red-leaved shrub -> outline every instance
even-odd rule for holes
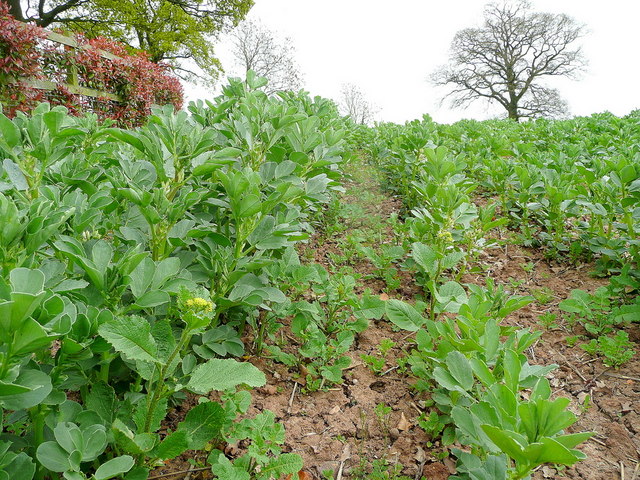
[[[39,27],[17,21],[9,13],[8,6],[0,0],[0,100],[5,115],[12,117],[18,111],[28,111],[40,101],[47,101],[53,104],[66,106],[72,114],[79,115],[87,111],[93,111],[101,117],[114,119],[119,125],[129,127],[141,124],[150,113],[151,105],[173,104],[177,110],[182,107],[183,93],[179,80],[169,72],[169,66],[150,62],[145,52],[130,54],[122,44],[101,37],[89,40],[79,34],[75,35],[76,43],[87,48],[72,48],[47,40],[47,32]],[[80,85],[100,91],[120,95],[122,103],[104,98],[92,98],[71,93],[65,85],[71,72],[76,74]],[[52,81],[57,84],[56,90],[51,91],[34,88],[25,83],[24,79]],[[100,50],[113,54],[119,58],[107,59],[101,55]]]

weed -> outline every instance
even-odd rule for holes
[[[629,361],[635,354],[634,343],[630,341],[628,333],[619,329],[613,337],[607,336],[601,336],[596,339],[593,339],[589,342],[580,346],[589,354],[602,357],[603,363],[608,367],[618,368]]]
[[[387,459],[376,459],[372,461],[370,466],[365,458],[362,458],[359,465],[355,467],[352,472],[352,478],[355,480],[413,480],[409,477],[401,475],[402,469],[403,469],[402,465],[395,463],[389,463]]]
[[[553,290],[548,287],[541,287],[539,288],[531,288],[530,293],[535,299],[538,304],[543,305],[549,304],[553,301],[555,294]]]
[[[567,336],[565,337],[565,341],[566,341],[568,346],[571,347],[575,346],[580,339],[581,337],[577,335],[573,335],[575,336]]]
[[[558,324],[556,323],[557,319],[557,314],[551,313],[552,312],[547,312],[542,314],[538,317],[539,319],[539,324],[546,329],[554,329],[558,328]]]
[[[379,375],[383,372],[386,363],[385,358],[381,358],[374,355],[361,354],[360,358],[370,369],[374,373]]]
[[[387,353],[393,348],[396,346],[396,342],[390,339],[385,338],[380,341],[378,348],[381,355],[386,357]]]
[[[586,394],[583,399],[582,403],[579,403],[580,410],[584,413],[585,413],[591,408],[592,404],[592,400],[590,395]]]
[[[376,405],[374,411],[375,415],[383,433],[386,442],[388,442],[389,436],[390,423],[390,419],[392,408],[382,403]]]
[[[520,266],[525,273],[530,274],[534,271],[535,267],[535,263],[531,261],[528,261],[530,262],[520,264]]]
[[[640,304],[636,303],[629,305],[616,305],[612,298],[612,292],[609,287],[605,286],[599,288],[592,294],[582,290],[572,290],[570,298],[559,303],[559,308],[575,316],[569,316],[568,321],[573,323],[577,320],[582,324],[589,334],[596,336],[612,333],[614,326],[632,321],[640,321]]]

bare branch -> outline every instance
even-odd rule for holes
[[[264,91],[269,95],[286,90],[299,90],[302,85],[302,75],[295,59],[295,49],[289,37],[280,42],[271,31],[264,26],[254,21],[246,20],[230,33],[233,44],[233,53],[237,64],[245,73],[252,69],[259,76],[267,78],[269,82]]]
[[[576,79],[586,69],[586,63],[581,48],[573,44],[585,34],[585,28],[566,15],[531,12],[529,2],[525,0],[516,0],[499,4],[493,3],[485,6],[484,25],[480,28],[470,28],[459,31],[452,41],[449,65],[442,67],[431,75],[432,82],[437,85],[450,87],[450,92],[446,96],[454,107],[465,106],[480,99],[496,102],[506,109],[508,117],[516,120],[525,117],[565,115],[567,111],[567,105],[560,97],[558,91],[541,85],[540,80],[548,77],[563,76]]]
[[[353,84],[342,84],[341,91],[340,108],[343,114],[350,117],[355,123],[362,124],[368,124],[372,123],[377,110],[375,106],[367,100],[360,88]]]

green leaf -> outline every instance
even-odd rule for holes
[[[417,242],[412,245],[412,250],[411,255],[415,262],[427,273],[432,276],[437,273],[437,254],[433,248],[424,244]]]
[[[43,272],[39,270],[32,270],[25,268],[17,268],[10,271],[10,283],[14,292],[24,293],[36,295],[42,292],[45,281],[45,276]]]
[[[408,331],[415,332],[419,330],[421,326],[423,326],[426,320],[423,317],[414,307],[404,302],[395,299],[391,299],[386,302],[385,310],[390,321],[400,328]]]
[[[136,299],[142,296],[148,289],[152,282],[155,271],[155,263],[151,258],[147,257],[141,261],[131,273],[128,278],[128,282],[132,293]]]
[[[104,425],[110,427],[113,422],[116,410],[116,395],[114,389],[109,385],[104,382],[100,381],[93,384],[90,392],[85,400],[85,406],[87,410],[93,411],[100,416],[104,422]]]
[[[437,367],[433,369],[433,376],[440,386],[450,391],[457,391],[463,393],[468,394],[466,389],[462,388],[455,378],[451,375],[448,371],[441,367]]]
[[[470,412],[469,409],[458,406],[454,406],[451,412],[451,417],[456,428],[461,434],[470,439],[472,443],[479,445],[488,450],[496,450],[496,448],[488,439],[480,427],[477,417]]]
[[[79,449],[82,453],[82,461],[85,462],[93,461],[103,452],[107,445],[107,437],[105,427],[100,424],[95,424],[82,429],[82,435],[84,442],[81,449]]]
[[[13,350],[12,353],[17,356],[35,352],[46,346],[50,345],[56,337],[47,335],[47,331],[35,320],[31,318],[26,318],[16,330],[14,334]]]
[[[68,471],[63,473],[63,478],[66,480],[86,480],[86,477],[82,474],[78,472],[74,471]]]
[[[188,431],[178,430],[165,437],[163,441],[153,449],[152,454],[163,460],[171,459],[176,457],[189,449]]]
[[[518,408],[518,412],[530,442],[534,442],[545,436],[553,436],[576,421],[576,416],[565,408],[570,402],[568,398],[560,397],[552,401],[540,398],[535,401],[520,404]]]
[[[4,115],[0,113],[0,132],[2,135],[2,137],[6,143],[10,148],[14,148],[22,143],[22,139],[20,130],[9,118]]]
[[[124,480],[147,480],[150,472],[149,468],[137,466],[131,469],[128,474],[124,476]]]
[[[110,244],[103,240],[100,240],[94,244],[92,250],[92,260],[95,265],[100,272],[102,272],[103,278],[105,277],[113,256],[113,250]]]
[[[495,377],[491,371],[483,361],[477,358],[470,358],[469,361],[472,368],[473,372],[476,376],[485,386],[489,386],[497,382],[496,381]]]
[[[236,215],[240,218],[246,218],[255,215],[261,211],[262,203],[260,199],[261,198],[254,194],[247,194],[239,203],[237,209]]]
[[[494,444],[510,457],[519,463],[526,463],[527,460],[524,454],[524,449],[522,444],[524,439],[522,439],[522,443],[515,439],[521,437],[514,432],[510,432],[490,425],[482,425],[481,427],[485,433],[491,440]]]
[[[293,475],[299,472],[304,467],[302,459],[299,455],[291,453],[287,453],[283,454],[280,454],[277,458],[273,459],[266,465],[261,468],[260,473],[265,478],[280,478],[288,474]]]
[[[489,479],[494,480],[507,480],[507,465],[505,457],[502,456],[490,455],[485,460],[481,466],[475,469],[469,471],[472,480],[485,480]]]
[[[132,468],[135,463],[133,457],[127,455],[123,455],[110,460],[101,465],[96,471],[94,475],[94,480],[107,480],[109,479],[127,472]]]
[[[137,455],[148,452],[154,447],[158,435],[147,433],[135,435],[121,420],[117,419],[113,422],[112,430],[116,443],[119,449],[123,450],[130,454]]]
[[[144,432],[145,430],[145,425],[147,418],[147,413],[149,409],[149,402],[151,402],[151,395],[143,396],[136,404],[133,419],[139,431]],[[161,423],[167,415],[168,405],[168,398],[163,398],[156,404],[152,414],[151,421],[148,432],[154,432],[160,429]]]
[[[465,252],[459,251],[450,253],[443,257],[441,261],[441,267],[444,271],[452,268],[460,262],[465,256]]]
[[[16,190],[23,191],[28,189],[28,184],[27,180],[19,166],[9,159],[5,159],[2,165],[6,174],[10,181],[13,186]]]
[[[71,469],[71,464],[69,458],[69,452],[67,452],[57,443],[53,441],[49,441],[41,444],[36,451],[36,456],[39,462],[47,469],[54,472],[64,472]]]
[[[191,409],[187,414],[185,420],[178,425],[178,431],[183,431],[188,432],[189,436],[188,448],[194,450],[200,450],[204,448],[208,442],[218,437],[226,419],[226,415],[225,411],[221,405],[215,402],[205,402]]]
[[[380,320],[385,313],[386,309],[386,301],[380,299],[380,297],[376,295],[366,295],[365,293],[362,297],[356,309],[354,309],[354,316],[364,318],[368,320],[376,319]]]
[[[507,349],[504,354],[504,373],[505,383],[509,389],[511,389],[514,393],[519,391],[519,379],[522,366],[519,355],[511,349]]]
[[[15,395],[31,391],[32,390],[28,387],[11,383],[7,383],[0,381],[0,397],[5,396]]]
[[[557,441],[566,447],[571,449],[595,435],[595,432],[583,432],[573,434],[561,435],[553,438]]]
[[[474,383],[472,369],[469,360],[461,353],[457,351],[452,351],[447,356],[445,362],[451,375],[462,388],[467,391],[471,390]]]
[[[226,458],[224,454],[220,453],[216,459],[209,457],[209,461],[212,465],[211,470],[218,479],[223,480],[251,480],[250,474],[244,468],[234,466],[230,460]]]
[[[148,321],[141,317],[135,315],[127,317],[115,317],[99,327],[98,332],[107,342],[113,346],[115,350],[121,353],[131,360],[139,360],[149,362],[161,363],[157,356],[157,346],[154,339],[151,334],[151,327]]]
[[[120,141],[128,144],[132,146],[144,154],[145,148],[144,143],[140,139],[137,133],[130,133],[129,131],[121,129],[110,128],[105,130],[105,133]]]
[[[528,461],[532,468],[545,463],[551,463],[565,465],[572,465],[580,459],[576,454],[554,439],[553,438],[545,437],[538,443],[531,444],[525,449],[524,453]]]
[[[3,480],[32,480],[35,474],[36,466],[32,458],[24,452],[21,452],[13,457],[8,463],[5,463],[0,471],[0,479],[3,479],[2,474],[6,475]],[[3,460],[1,453],[0,455],[0,460]],[[7,461],[7,457],[5,456],[4,460]]]
[[[18,394],[0,397],[0,403],[5,409],[17,411],[30,408],[41,403],[51,393],[52,389],[51,378],[46,374],[38,370],[29,369],[21,371],[14,383],[26,387],[29,391]]]
[[[157,290],[148,292],[136,299],[135,303],[138,307],[143,308],[150,308],[158,306],[163,305],[170,302],[170,295],[166,292]]]
[[[212,359],[197,367],[193,372],[186,388],[194,393],[203,394],[207,394],[214,390],[222,391],[234,388],[239,385],[244,384],[253,387],[259,387],[266,384],[266,377],[260,370],[251,364],[246,362],[238,362],[232,359]]]
[[[75,450],[82,452],[84,445],[84,440],[83,435],[80,429],[76,424],[69,422],[63,422],[56,425],[54,429],[54,435],[57,442],[65,451],[72,452]]]

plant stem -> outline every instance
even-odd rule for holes
[[[191,330],[185,329],[178,344],[165,363],[160,370],[159,377],[154,389],[151,400],[149,402],[143,430],[143,433],[151,433],[150,430],[153,414],[161,397],[164,392],[165,379],[168,370],[176,357],[192,336]]]
[[[34,433],[33,457],[37,459],[35,453],[40,445],[44,442],[45,410],[44,412],[40,404],[29,410],[32,423],[33,435]],[[35,476],[35,480],[43,480],[45,475],[45,470],[38,460]]]
[[[105,351],[102,355],[102,362],[101,362],[99,378],[104,382],[107,383],[109,382],[110,360],[110,353]]]

